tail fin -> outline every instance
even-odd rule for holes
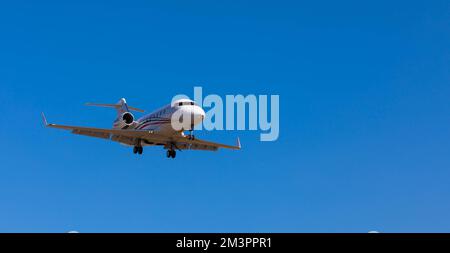
[[[125,99],[123,98],[122,98],[115,104],[106,104],[90,103],[86,103],[87,106],[91,106],[104,107],[114,108],[117,110],[118,114],[122,114],[122,113],[131,111],[144,112],[144,110],[133,107],[128,106]]]

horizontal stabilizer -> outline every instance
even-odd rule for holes
[[[144,112],[144,110],[126,105],[125,99],[120,99],[122,100],[118,102],[120,103],[114,104],[110,104],[92,103],[87,103],[84,105],[89,106],[103,107],[114,108],[118,110],[121,110],[124,106],[130,111]]]

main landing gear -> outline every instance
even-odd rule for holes
[[[141,146],[134,146],[133,151],[134,154],[139,154],[140,156],[143,152],[143,147]]]
[[[168,149],[170,150],[167,150],[167,158],[175,158],[176,156],[176,151],[172,149]]]
[[[133,153],[135,154],[139,154],[140,156],[143,152],[143,148],[141,142],[141,140],[140,139],[136,139],[135,142],[134,148],[133,149]]]

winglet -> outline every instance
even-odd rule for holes
[[[239,137],[237,139],[237,148],[240,149],[241,149],[241,143]]]
[[[42,119],[45,126],[48,126],[49,125],[43,112],[41,112]]]

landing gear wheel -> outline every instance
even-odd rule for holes
[[[176,151],[174,150],[167,150],[167,158],[175,158],[176,156]]]
[[[135,154],[140,154],[140,156],[143,152],[143,147],[135,146],[134,145],[133,152]]]
[[[195,140],[195,137],[193,133],[194,133],[194,125],[191,125],[191,127],[189,131],[188,139],[191,140]]]

